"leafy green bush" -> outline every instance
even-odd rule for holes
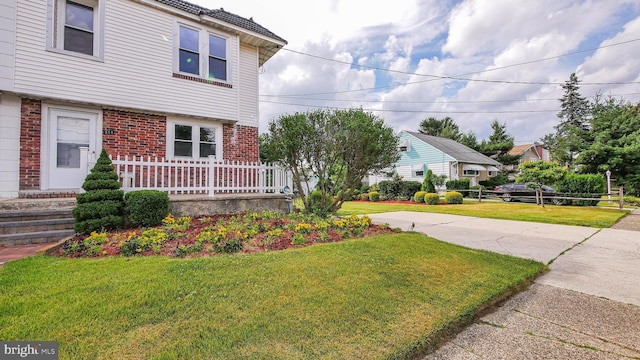
[[[463,197],[461,193],[454,191],[450,191],[445,194],[445,201],[449,204],[462,204],[463,202]]]
[[[428,193],[435,193],[436,191],[434,182],[434,178],[435,178],[431,169],[428,169],[426,173],[425,177],[421,185],[421,189],[419,189]]]
[[[436,193],[426,193],[424,197],[425,202],[430,205],[437,205],[439,201],[440,198],[438,194]]]
[[[123,227],[123,192],[120,188],[119,178],[115,171],[111,161],[108,156],[107,152],[103,149],[100,156],[91,171],[86,177],[82,187],[87,192],[76,196],[77,206],[71,211],[75,221],[74,229],[76,233],[86,234],[119,228]]]
[[[327,217],[330,213],[328,209],[334,202],[333,197],[329,194],[325,194],[324,200],[324,207],[322,204],[322,192],[318,190],[313,190],[310,195],[309,204],[306,208],[308,212],[322,217]]]
[[[560,196],[583,198],[599,198],[604,193],[605,183],[605,177],[601,174],[570,174],[556,184],[556,192]],[[561,203],[564,205],[587,206],[595,206],[600,200],[581,200],[561,199]]]
[[[369,201],[369,197],[370,197],[369,193],[364,193],[360,194],[360,200],[367,201]]]
[[[377,184],[379,188],[379,192],[381,196],[385,197],[387,199],[395,199],[402,195],[402,177],[396,173],[391,180],[384,180]]]
[[[458,180],[451,180],[446,182],[446,189],[449,190],[468,190],[470,186],[470,180],[468,179],[460,179]]]
[[[124,198],[125,202],[125,212],[129,220],[133,225],[146,227],[160,225],[162,221],[169,213],[170,209],[169,197],[166,193],[156,190],[138,190],[127,193]]]
[[[404,198],[411,199],[416,192],[420,191],[421,185],[421,183],[417,181],[403,181],[401,184],[401,196]]]
[[[369,193],[369,200],[373,202],[376,202],[380,200],[380,193],[374,191]]]
[[[424,197],[425,197],[426,192],[424,191],[419,191],[415,193],[413,198],[416,203],[424,203],[425,201]]]
[[[368,185],[364,185],[360,188],[360,192],[361,194],[368,193],[370,189],[370,186]]]
[[[470,186],[470,190],[482,190],[483,192],[487,188],[481,185]],[[470,198],[478,198],[479,194],[479,191],[469,191],[468,193]]]

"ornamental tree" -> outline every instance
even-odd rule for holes
[[[325,215],[336,212],[341,206],[345,199],[349,199],[361,180],[370,172],[380,172],[393,166],[401,156],[398,150],[399,138],[393,133],[393,129],[385,125],[383,119],[360,109],[348,110],[315,110],[307,112],[283,115],[269,123],[269,131],[264,137],[260,151],[264,152],[292,173],[295,188],[300,190],[300,195],[307,211]],[[313,181],[317,181],[316,190],[321,193],[314,202],[310,196],[312,190],[307,185]],[[336,198],[338,193],[343,195]]]

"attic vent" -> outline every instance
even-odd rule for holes
[[[405,141],[401,141],[399,145],[399,151],[402,152],[406,152],[410,151],[410,141],[408,140],[403,140]]]

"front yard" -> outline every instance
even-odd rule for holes
[[[73,259],[47,256],[38,256],[8,263],[0,271],[0,340],[47,340],[60,342],[60,359],[263,359],[268,358],[355,359],[407,358],[432,348],[444,332],[466,321],[485,304],[522,285],[545,269],[542,263],[447,244],[417,233],[399,233],[286,250],[182,259],[163,256],[106,257]]]

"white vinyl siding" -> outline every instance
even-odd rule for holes
[[[15,0],[11,0],[0,3],[0,90],[6,90],[11,91],[13,87],[15,52],[15,40],[16,36],[15,29],[15,24],[16,4]]]
[[[20,127],[21,105],[21,98],[7,94],[0,94],[0,198],[17,198],[19,189],[19,173],[20,151]]]
[[[228,82],[232,88],[174,77],[174,40],[177,30],[176,21],[181,20],[169,13],[132,1],[119,0],[105,1],[104,52],[104,62],[99,62],[45,50],[46,27],[42,25],[47,15],[47,2],[18,0],[17,40],[16,44],[15,91],[47,98],[187,116],[195,116],[211,119],[237,121],[239,125],[258,126],[258,117],[238,117],[241,110],[248,104],[249,109],[256,109],[257,91],[254,99],[238,99],[242,85],[238,80],[238,72],[257,77],[257,59],[251,66],[234,64],[239,57],[240,44],[236,35],[227,37]],[[188,22],[194,26],[205,27],[197,22]]]
[[[245,70],[240,73],[239,82],[240,112],[239,116],[242,121],[254,124],[254,128],[258,126],[259,114],[259,89],[258,62],[258,53],[256,48],[244,45],[240,47],[240,68]]]

